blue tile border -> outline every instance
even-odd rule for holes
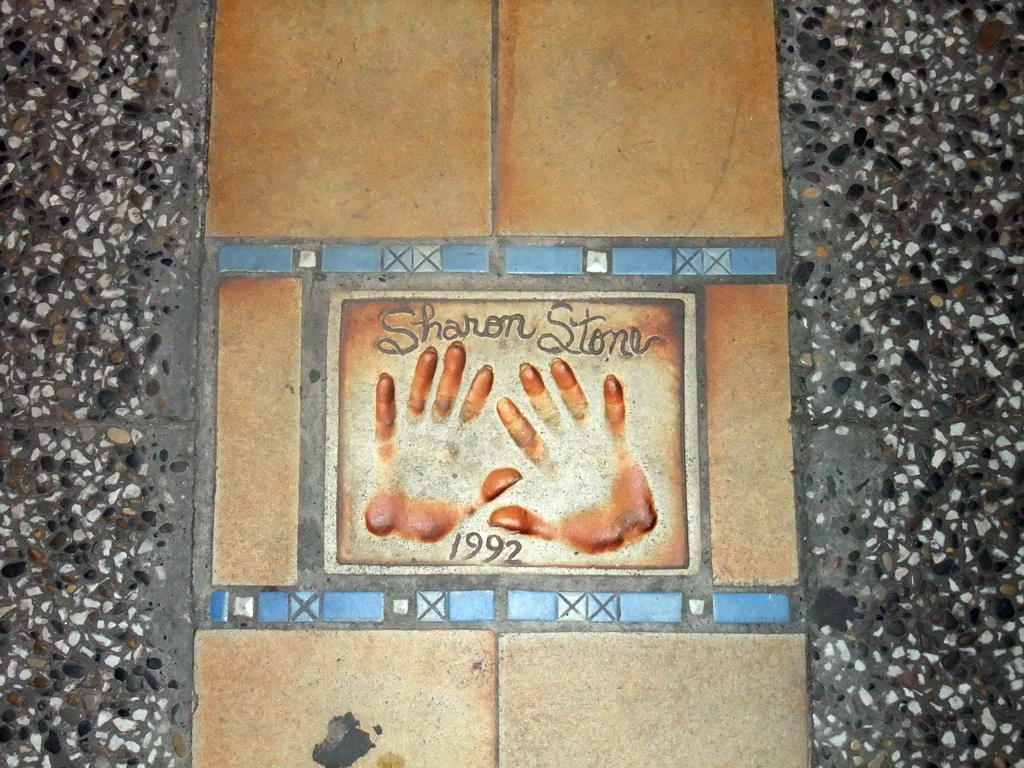
[[[611,592],[553,592],[518,590],[509,590],[508,595],[508,620],[513,621],[546,621],[671,623],[683,621],[683,595],[677,592],[653,593]]]
[[[287,623],[383,621],[384,592],[355,592],[327,591],[321,593],[314,591],[268,591],[259,591],[257,598],[258,604],[257,620],[262,623]]]
[[[493,589],[467,589],[463,590],[416,590],[409,602],[415,612],[409,615],[402,609],[395,616],[400,622],[405,615],[416,622],[445,624],[500,621],[521,622],[670,624],[684,622],[686,615],[683,592],[590,592],[507,589],[506,616],[498,616],[496,593]],[[241,587],[238,591],[214,590],[209,597],[210,622],[228,625],[253,619],[259,623],[301,624],[355,622],[383,622],[385,618],[385,591],[323,591],[282,588],[264,589]],[[787,623],[792,620],[790,596],[781,592],[718,592],[711,595],[713,624]],[[240,601],[248,601],[249,609],[239,608]],[[235,597],[235,613],[231,613],[230,600]]]
[[[325,591],[322,598],[321,619],[328,622],[379,622],[384,620],[384,593],[379,591]]]
[[[419,273],[440,271],[454,273],[486,273],[490,271],[490,247],[486,244],[402,245],[340,245],[323,247],[321,260],[322,270],[326,272],[371,273]]]
[[[558,593],[552,592],[517,590],[509,590],[507,607],[508,619],[514,621],[555,621],[557,616],[557,609]]]
[[[777,270],[777,255],[774,248],[732,248],[732,264],[733,274],[742,275],[775,275]]]
[[[583,261],[582,246],[505,246],[505,273],[510,274],[582,274]]]
[[[590,593],[588,597],[587,616],[588,621],[597,622],[612,622],[620,620],[621,595],[614,593]]]
[[[775,248],[739,247],[687,247],[667,248],[617,247],[613,249],[612,272],[617,275],[735,276],[771,276],[777,273],[777,254]]]
[[[211,594],[210,603],[210,617],[211,621],[224,622],[228,620],[228,591],[215,591]]]
[[[281,591],[265,591],[258,594],[258,621],[263,622],[287,622],[289,618],[289,596],[287,592]]]
[[[416,591],[415,609],[417,622],[466,622],[493,621],[495,617],[495,603],[493,590],[456,590],[447,592],[441,591]]]
[[[320,597],[318,593],[309,591],[300,591],[289,595],[289,621],[296,622],[309,622],[318,620],[320,617]]]
[[[380,248],[380,271],[394,273],[412,273],[441,272],[442,250],[441,246],[431,245],[387,245]]]
[[[612,254],[612,273],[618,275],[673,275],[673,261],[672,248],[625,248],[614,248]]]
[[[557,610],[556,619],[561,622],[570,621],[586,621],[588,613],[588,594],[579,592],[557,592]]]
[[[737,276],[775,276],[778,272],[778,253],[774,247],[735,246],[665,247],[602,246],[598,252],[611,254],[610,274],[620,276],[672,276],[695,277]],[[384,244],[324,245],[321,250],[320,269],[325,272],[377,274],[383,273],[468,273],[485,274],[491,272],[491,245],[486,243],[452,244]],[[505,274],[540,275],[580,275],[584,273],[584,252],[597,247],[582,245],[505,245]],[[286,273],[293,271],[293,249],[302,245],[262,244],[223,244],[218,247],[218,269],[222,272],[263,272]]]
[[[619,621],[624,622],[667,623],[683,621],[683,597],[681,593],[669,593],[620,593],[620,612]]]
[[[673,250],[673,275],[729,276],[762,275],[774,275],[776,270],[776,249],[766,248],[726,247],[704,247],[702,248],[677,248]]]
[[[293,264],[292,249],[291,245],[264,245],[226,244],[218,247],[218,268],[219,272],[234,271],[281,272],[291,272]]]
[[[448,593],[448,614],[450,622],[483,621],[494,621],[494,592],[489,590],[467,590],[465,591],[452,591]]]
[[[447,272],[474,273],[486,273],[490,271],[490,251],[488,245],[444,245],[442,249],[442,271]]]
[[[679,248],[672,251],[672,274],[685,276],[700,275],[704,274],[703,257],[701,249],[697,248]]]
[[[377,246],[363,245],[346,245],[344,246],[324,246],[322,251],[321,264],[322,270],[326,272],[362,272],[377,273],[381,271],[381,259],[380,250]]]
[[[787,595],[776,593],[716,593],[713,597],[713,618],[716,623],[769,623],[788,622],[790,618],[790,603]]]

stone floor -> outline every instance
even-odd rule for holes
[[[1024,11],[1017,3],[651,3],[638,10],[609,3],[477,2],[353,3],[350,14],[265,2],[201,2],[2,2],[0,341],[0,752],[6,765],[276,765],[609,765],[1024,766],[1022,414],[1022,195]],[[567,523],[542,536],[481,505],[505,531],[449,529],[438,557],[423,531],[390,549],[344,541],[337,472],[347,429],[341,317],[358,300],[500,300],[507,291],[598,302],[621,313],[622,293],[645,300],[640,331],[663,296],[683,305],[679,347],[642,376],[674,375],[683,385],[669,404],[683,414],[682,463],[633,451],[658,510],[673,510],[688,547],[625,561],[662,531],[631,528],[612,553],[594,548],[584,570],[566,559]],[[624,401],[626,446],[636,445],[643,416],[635,372],[579,369],[597,440],[615,441]],[[546,379],[564,428],[575,413],[554,368],[518,369],[522,348],[494,357],[495,393],[510,396],[545,447],[556,445],[531,377]],[[413,358],[378,395],[367,476],[403,433]],[[490,404],[482,413],[519,454],[526,500],[533,448],[528,427]],[[488,351],[465,342],[466,389]],[[459,356],[444,342],[437,390]],[[680,482],[657,483],[680,466]]]

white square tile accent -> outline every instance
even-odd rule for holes
[[[689,611],[691,615],[703,615],[705,608],[705,600],[692,599],[688,601]]]
[[[607,273],[609,267],[607,251],[587,250],[585,258],[585,268],[587,273]]]
[[[250,596],[246,597],[236,596],[233,602],[233,616],[251,618],[254,616],[254,598]]]
[[[393,613],[397,615],[404,615],[408,614],[409,608],[409,599],[395,599],[393,602]]]
[[[315,268],[316,264],[316,253],[312,250],[300,250],[298,260],[298,268]]]

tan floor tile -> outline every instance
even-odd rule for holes
[[[599,1],[509,0],[502,2],[499,31],[498,228],[508,234],[768,236],[782,234],[783,224],[773,5],[770,0],[667,0],[640,3]]]
[[[706,325],[707,409],[712,567],[715,583],[752,584],[794,584],[798,570],[797,540],[793,482],[793,457],[789,418],[791,412],[787,290],[785,285],[715,285],[706,289]]]
[[[499,655],[500,672],[499,719],[501,768],[604,768],[611,765],[650,768],[805,768],[808,759],[804,638],[800,636],[621,634],[525,634],[501,636]]]
[[[214,513],[213,584],[288,585],[296,580],[297,558],[301,314],[300,281],[292,278],[255,279],[239,278],[222,281],[219,290],[216,501]]]
[[[489,0],[364,0],[221,0],[217,3],[210,152],[209,233],[224,236],[378,237],[479,235],[490,233],[490,153],[491,13]]]
[[[493,633],[458,631],[238,631],[216,630],[196,634],[196,688],[199,705],[195,715],[193,749],[195,768],[320,768],[324,765],[351,765],[355,768],[492,768],[495,764],[495,642]],[[354,761],[324,761],[333,752],[334,756],[365,754]],[[359,722],[360,735],[348,718],[348,737],[344,720],[348,713]],[[359,740],[374,742],[374,748],[357,749]],[[312,756],[319,746],[320,765]]]

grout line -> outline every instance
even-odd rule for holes
[[[205,240],[207,233],[208,204],[211,196],[211,188],[208,171],[210,166],[212,123],[214,61],[214,48],[218,0],[210,0],[205,17],[207,26],[203,40],[204,53],[201,67],[205,88],[203,108],[204,110],[200,133],[195,140],[201,144],[201,169],[198,169],[199,181],[197,200],[198,213],[197,232],[201,243]]]
[[[313,270],[303,270],[300,274],[302,289],[302,299],[299,338],[300,349],[299,372],[300,397],[299,404],[299,433],[295,448],[299,455],[297,536],[294,544],[297,550],[297,576],[299,582],[323,569],[325,542],[324,496],[326,489],[324,475],[324,461],[317,449],[317,445],[324,445],[325,435],[320,431],[328,427],[325,415],[328,371],[319,354],[321,337],[327,327],[324,323],[306,322],[307,317],[324,317],[323,307],[318,303]],[[302,532],[307,523],[318,533],[305,547],[302,543]],[[310,380],[307,373],[313,370],[321,370],[321,376],[315,383]]]
[[[216,501],[215,484],[217,446],[216,442],[217,376],[219,317],[219,282],[215,255],[207,249],[204,256],[198,287],[199,297],[199,320],[196,331],[197,419],[194,429],[194,442],[195,470],[193,474],[193,492],[191,502],[193,507],[191,564],[192,576],[190,587],[193,595],[192,617],[197,627],[210,618],[205,603],[205,595],[212,591],[214,511]],[[230,618],[232,608],[229,602],[228,609]]]
[[[495,238],[497,231],[499,170],[498,169],[498,74],[499,58],[498,54],[499,38],[499,0],[492,0],[491,7],[491,78],[490,111],[491,145],[490,150],[491,202],[491,236]]]
[[[786,238],[773,236],[747,237],[723,235],[712,237],[703,237],[688,235],[644,235],[640,234],[602,235],[571,234],[567,235],[489,235],[473,236],[417,235],[386,237],[324,237],[309,239],[286,236],[221,236],[208,234],[202,239],[206,247],[218,247],[224,245],[281,246],[296,248],[313,248],[337,245],[410,246],[457,244],[471,244],[550,245],[577,245],[595,248],[634,247],[663,248],[667,247],[690,248],[774,248],[780,256],[788,252],[791,246]]]
[[[501,690],[501,652],[500,633],[496,631],[491,631],[494,650],[494,745],[494,764],[496,768],[500,768],[500,757],[501,731],[500,712]]]

